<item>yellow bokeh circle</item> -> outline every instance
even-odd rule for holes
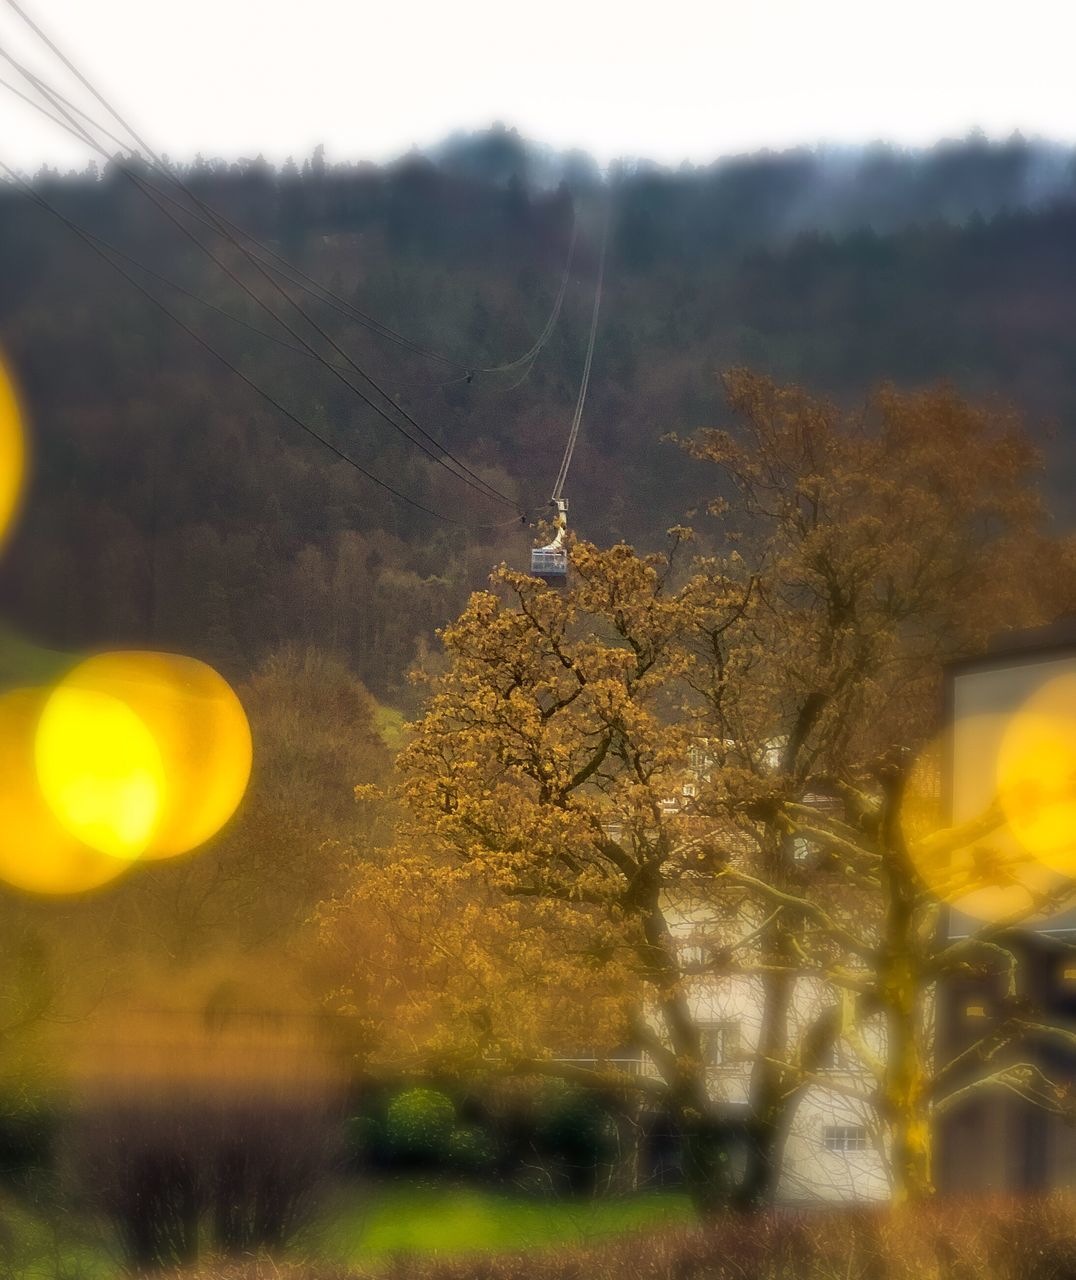
[[[159,753],[163,778],[159,810],[140,856],[149,859],[172,857],[194,849],[215,834],[234,813],[246,789],[252,763],[252,741],[248,721],[239,699],[221,675],[199,660],[179,655],[138,651],[123,651],[96,655],[77,665],[62,681],[56,693],[112,699],[124,704],[147,730]],[[126,794],[123,804],[133,806],[124,814],[132,835],[138,828],[139,805],[148,793],[136,789]]]
[[[131,864],[128,860],[114,858],[81,842],[60,823],[39,787],[35,758],[35,741],[42,712],[50,693],[46,690],[15,690],[0,696],[0,815],[0,879],[21,890],[42,894],[77,894],[101,887],[127,870]]]
[[[1044,902],[1064,887],[1066,876],[1043,862],[1012,827],[1004,800],[995,783],[995,762],[1009,722],[1004,716],[965,716],[958,725],[963,756],[955,765],[964,789],[954,798],[957,812],[951,823],[945,819],[950,798],[943,796],[942,781],[952,757],[954,741],[951,731],[941,734],[926,746],[909,772],[902,807],[902,831],[908,852],[917,872],[932,894],[966,915],[988,922],[1029,919]],[[974,824],[968,836],[954,845],[946,828]]]
[[[0,546],[4,540],[17,511],[23,487],[26,465],[26,443],[15,389],[2,361],[0,361]]]
[[[1010,827],[1024,847],[1047,866],[1067,877],[1076,876],[1076,677],[1067,676],[1048,682],[1023,704],[1011,719],[1002,738],[997,761],[997,783]]]
[[[114,858],[136,859],[147,849],[164,813],[168,785],[160,751],[150,729],[126,702],[102,691],[62,683],[47,698],[35,735],[35,759],[40,789],[60,824],[80,841]]]

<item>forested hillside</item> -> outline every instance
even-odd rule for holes
[[[851,401],[880,378],[911,386],[946,377],[975,396],[1003,395],[1027,414],[1050,456],[1048,486],[1061,520],[1075,471],[1076,194],[1072,153],[1017,141],[997,147],[976,139],[917,155],[885,151],[758,156],[672,173],[640,164],[619,166],[604,180],[584,156],[551,157],[498,130],[386,166],[327,164],[320,152],[302,165],[196,163],[184,176],[201,197],[368,314],[454,363],[436,363],[318,306],[316,318],[419,423],[484,478],[539,517],[558,466],[585,352],[604,203],[611,200],[612,224],[593,382],[568,493],[575,525],[590,538],[651,544],[702,500],[709,480],[662,434],[716,424],[722,417],[716,371],[740,363]],[[370,688],[391,700],[406,700],[405,669],[501,558],[522,563],[534,534],[408,445],[310,357],[268,340],[147,275],[138,277],[230,360],[374,474],[462,524],[439,521],[380,490],[270,407],[22,191],[8,187],[0,200],[0,343],[22,383],[35,432],[36,466],[29,506],[0,566],[3,618],[53,647],[147,643],[199,655],[241,680],[282,640],[339,650]],[[65,215],[204,300],[264,329],[271,324],[232,280],[161,214],[120,170],[37,175],[36,189]],[[579,232],[563,314],[531,371],[473,372],[517,358],[544,328],[560,284],[575,221]],[[258,293],[266,288],[225,242],[214,251]]]

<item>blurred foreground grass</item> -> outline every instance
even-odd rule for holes
[[[544,1202],[467,1187],[402,1182],[340,1188],[320,1224],[288,1258],[205,1259],[196,1270],[168,1273],[178,1280],[1036,1280],[1076,1279],[1076,1203],[1071,1194],[941,1201],[896,1211],[883,1207],[851,1206],[722,1216],[703,1226],[695,1223],[683,1196],[657,1193],[593,1202]],[[0,1200],[0,1280],[122,1280],[124,1271],[101,1237],[97,1246],[76,1237],[74,1224],[60,1220],[45,1224],[7,1200]]]
[[[290,1253],[299,1275],[338,1274],[353,1267],[376,1273],[405,1255],[417,1260],[455,1257],[462,1254],[497,1254],[557,1246],[572,1247],[609,1240],[627,1232],[691,1221],[692,1212],[686,1198],[676,1193],[647,1193],[607,1200],[547,1201],[465,1185],[404,1180],[362,1185],[346,1184],[335,1192],[321,1216]],[[0,1280],[119,1280],[126,1275],[107,1224],[61,1212],[42,1214],[15,1198],[0,1199]],[[207,1257],[198,1276],[227,1273],[227,1266]],[[281,1274],[297,1274],[285,1265]]]
[[[670,1192],[651,1192],[601,1200],[546,1201],[464,1185],[394,1182],[342,1195],[331,1209],[319,1240],[322,1255],[337,1262],[362,1263],[398,1254],[449,1254],[522,1250],[559,1245],[581,1245],[637,1230],[691,1221],[693,1214],[686,1196]]]
[[[98,1224],[59,1211],[46,1214],[31,1208],[18,1198],[5,1195],[0,1198],[0,1280],[111,1280],[122,1275],[119,1255],[106,1228],[97,1229]]]
[[[771,1211],[722,1216],[705,1225],[653,1225],[638,1234],[619,1234],[601,1241],[527,1250],[523,1247],[462,1255],[414,1251],[352,1263],[325,1261],[289,1265],[266,1261],[204,1267],[196,1280],[753,1280],[1076,1280],[1076,1206],[1070,1194],[1026,1198],[979,1198],[930,1204],[903,1209],[860,1206]]]

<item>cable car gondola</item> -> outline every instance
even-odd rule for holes
[[[556,498],[551,501],[557,512],[554,523],[556,532],[553,541],[545,546],[531,549],[530,571],[532,575],[541,579],[551,586],[566,585],[567,577],[568,558],[566,546],[567,522],[567,500],[563,498]]]
[[[551,504],[556,512],[554,520],[555,536],[551,543],[531,550],[530,574],[551,586],[566,587],[568,575],[567,524],[567,501],[562,495],[578,437],[590,380],[602,296],[609,225],[609,211],[607,207],[586,355],[580,387],[564,453],[553,489]]]

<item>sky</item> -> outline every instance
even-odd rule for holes
[[[1066,0],[801,0],[659,0],[547,0],[527,5],[498,0],[410,0],[32,0],[18,0],[157,149],[177,159],[305,156],[322,143],[329,161],[384,160],[462,129],[480,129],[499,121],[556,148],[582,147],[600,160],[643,156],[673,165],[762,149],[821,143],[853,144],[880,140],[911,147],[963,136],[976,127],[999,139],[1019,130],[1027,136],[1076,142],[1076,93],[1072,92],[1071,55],[1076,9]],[[0,159],[30,172],[43,164],[82,168],[91,153],[19,101],[0,89]],[[71,97],[83,91],[0,0],[0,45]],[[6,63],[0,77],[16,78]]]

